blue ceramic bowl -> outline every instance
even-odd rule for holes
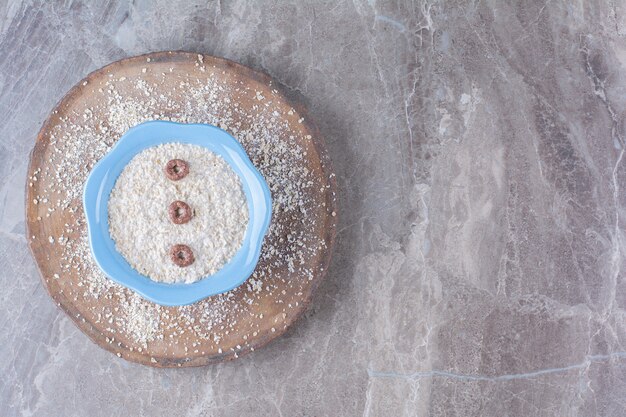
[[[214,126],[202,124],[183,124],[161,121],[150,121],[132,128],[124,134],[110,152],[95,165],[86,182],[83,199],[84,209],[88,226],[90,247],[97,264],[110,279],[135,291],[153,302],[168,306],[186,305],[210,296],[228,291],[240,285],[252,274],[259,259],[262,243],[270,223],[272,203],[268,185],[249,159],[242,146],[229,134]],[[249,222],[242,245],[231,261],[216,273],[190,284],[183,283],[171,284],[156,282],[137,272],[116,249],[109,232],[108,215],[108,200],[117,178],[132,158],[144,149],[168,142],[178,142],[203,146],[222,157],[240,178],[247,201],[249,213]]]

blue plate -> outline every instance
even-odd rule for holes
[[[269,227],[272,206],[269,188],[262,175],[258,172],[237,140],[224,131],[212,125],[200,124],[183,124],[161,121],[150,121],[132,128],[126,132],[108,154],[95,165],[86,182],[83,198],[84,209],[88,226],[90,247],[97,264],[110,279],[137,292],[149,300],[165,306],[175,306],[191,304],[206,297],[228,291],[240,285],[252,274],[259,259],[263,239]],[[108,214],[108,199],[118,177],[132,158],[144,149],[169,142],[177,142],[202,146],[221,156],[241,179],[249,210],[249,222],[242,245],[231,261],[216,273],[190,284],[183,283],[171,284],[155,282],[133,269],[117,250],[109,233]]]

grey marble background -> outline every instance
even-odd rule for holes
[[[626,4],[618,1],[431,1],[221,1],[32,1],[0,1],[0,391],[0,416],[626,416],[626,156]],[[151,51],[182,49],[222,56],[267,72],[307,105],[327,139],[339,178],[341,215],[338,246],[331,270],[306,316],[288,334],[266,348],[233,362],[199,369],[155,370],[126,362],[98,348],[79,332],[47,296],[26,246],[23,200],[28,155],[43,119],[64,93],[87,73],[117,59]]]

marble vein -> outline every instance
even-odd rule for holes
[[[389,378],[411,380],[416,380],[428,378],[439,377],[469,381],[485,381],[489,382],[508,381],[522,379],[530,379],[557,373],[563,373],[574,370],[588,369],[591,364],[609,361],[626,359],[626,352],[615,352],[605,355],[589,355],[580,363],[562,367],[544,369],[540,370],[523,373],[493,376],[489,376],[462,374],[438,370],[425,371],[410,373],[405,373],[378,371],[368,369],[368,375],[372,378]]]

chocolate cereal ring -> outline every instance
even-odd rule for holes
[[[188,175],[189,171],[189,166],[187,162],[183,160],[179,159],[171,159],[166,165],[164,170],[166,175],[170,180],[177,181],[183,178]]]
[[[192,210],[188,204],[182,201],[175,201],[170,204],[168,211],[171,221],[175,224],[183,224],[189,222],[193,216]]]
[[[195,258],[191,249],[191,248],[186,245],[180,244],[175,244],[170,250],[170,257],[173,263],[174,263],[180,267],[185,267],[191,265],[195,260]]]

